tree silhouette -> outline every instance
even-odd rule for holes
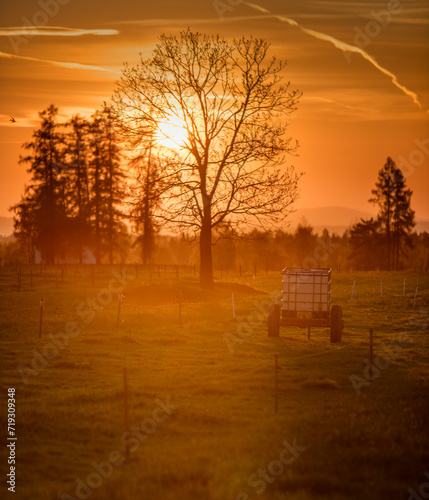
[[[14,234],[16,238],[25,249],[27,258],[29,264],[35,264],[35,254],[38,229],[36,217],[37,213],[37,204],[34,199],[29,194],[25,197],[21,197],[21,202],[10,208],[15,212],[14,223]]]
[[[185,133],[183,139],[172,137],[177,147],[164,153],[164,179],[171,187],[163,196],[163,212],[158,216],[162,223],[183,231],[193,230],[199,237],[200,259],[200,282],[203,287],[211,287],[213,283],[212,238],[213,231],[227,230],[237,235],[251,223],[263,226],[284,220],[297,196],[297,176],[292,167],[283,167],[286,153],[294,153],[298,145],[285,137],[286,123],[284,118],[295,110],[301,94],[280,83],[280,74],[286,63],[267,59],[269,45],[266,41],[252,38],[235,40],[231,44],[218,36],[214,37],[192,32],[188,29],[178,37],[162,35],[150,59],[142,61],[134,68],[126,65],[113,97],[113,109],[121,132],[128,140],[147,147],[156,143],[159,132],[164,124],[174,124]]]
[[[29,150],[30,154],[20,157],[20,163],[29,164],[28,172],[31,176],[31,184],[26,187],[25,195],[19,204],[11,208],[15,211],[15,233],[28,234],[29,226],[34,227],[37,234],[35,242],[40,249],[44,260],[51,265],[54,261],[61,248],[64,223],[66,216],[66,198],[64,190],[64,141],[63,134],[59,132],[56,118],[58,111],[54,105],[50,105],[47,109],[39,113],[41,121],[40,128],[34,131],[32,140],[24,144],[23,148]]]
[[[415,225],[414,216],[415,214],[410,205],[412,191],[406,188],[406,181],[401,171],[390,157],[388,157],[385,165],[379,172],[376,187],[372,191],[373,197],[368,201],[379,206],[379,212],[378,219],[384,231],[386,239],[387,270],[398,269],[400,255],[406,251],[406,246],[409,246],[411,241],[410,236],[411,230]]]
[[[83,262],[83,246],[90,246],[90,204],[89,167],[88,163],[89,159],[89,153],[88,134],[89,122],[78,115],[74,115],[65,125],[66,129],[66,164],[65,171],[67,176],[67,180],[65,188],[67,199],[67,204],[69,217],[72,217],[74,224],[70,225],[69,229],[76,235],[79,263]]]
[[[383,237],[380,233],[381,223],[379,220],[375,220],[372,218],[368,220],[362,219],[350,228],[350,241],[352,248],[351,256],[357,264],[358,270],[369,270],[382,267],[383,259],[387,256],[383,251],[383,247],[382,243]]]
[[[101,112],[96,112],[91,119],[88,132],[90,154],[89,165],[89,175],[91,195],[91,220],[93,228],[94,245],[96,262],[101,263],[102,255],[107,254],[109,262],[113,263],[114,248],[118,246],[117,237],[120,231],[120,221],[123,216],[121,208],[123,203],[125,190],[123,184],[125,176],[121,162],[120,149],[118,145],[120,141],[114,129],[109,111],[105,109]]]
[[[142,253],[142,260],[145,265],[152,262],[155,248],[155,235],[159,228],[155,214],[161,209],[161,196],[165,188],[165,184],[162,179],[161,167],[159,159],[152,154],[152,147],[149,150],[135,157],[132,162],[134,166],[134,174],[129,187],[128,202],[130,209],[130,218],[138,235],[136,242],[141,245]]]

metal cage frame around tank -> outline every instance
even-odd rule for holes
[[[330,323],[331,287],[331,268],[325,268],[311,269],[303,268],[285,267],[282,272],[282,293],[280,325],[286,326],[313,327],[328,327]]]

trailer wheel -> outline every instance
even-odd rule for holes
[[[337,305],[333,305],[331,308],[330,321],[330,343],[340,342],[342,339],[343,322],[342,317],[342,310],[341,306]]]
[[[272,304],[270,307],[267,324],[268,328],[268,337],[278,337],[280,329],[280,304]]]

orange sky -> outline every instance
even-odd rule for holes
[[[66,120],[75,112],[90,114],[110,97],[124,61],[136,64],[139,52],[148,57],[162,32],[177,33],[186,27],[211,34],[219,33],[227,38],[251,35],[266,38],[272,45],[272,51],[288,61],[285,74],[292,87],[304,91],[304,96],[289,126],[289,134],[300,141],[300,156],[290,162],[306,174],[300,183],[301,195],[296,207],[342,206],[367,211],[373,210],[367,199],[387,156],[391,156],[403,170],[414,193],[412,203],[418,219],[429,219],[428,189],[429,185],[429,5],[423,1],[403,1],[371,2],[258,0],[257,4],[230,0],[220,1],[160,0],[156,2],[60,0],[10,2],[3,10],[0,34],[1,93],[0,122],[0,216],[9,216],[8,208],[19,200],[28,176],[24,166],[18,165],[21,144],[30,138],[33,128],[38,126],[37,113],[53,102]],[[18,122],[9,124],[9,115],[13,115]],[[31,31],[23,31],[23,26],[33,24]]]

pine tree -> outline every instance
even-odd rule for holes
[[[159,226],[156,219],[156,212],[160,208],[161,198],[165,185],[162,179],[160,164],[159,160],[152,155],[152,150],[150,149],[146,152],[133,158],[134,170],[134,182],[130,189],[129,199],[130,211],[130,218],[138,235],[136,242],[141,245],[142,253],[142,260],[145,265],[152,261],[155,248],[155,235],[158,230]]]
[[[66,204],[63,173],[64,165],[64,139],[63,134],[59,132],[56,118],[58,111],[53,104],[45,110],[39,113],[41,124],[40,128],[34,131],[32,140],[24,144],[23,148],[29,150],[30,154],[20,158],[20,163],[29,164],[28,173],[32,174],[30,186],[26,187],[26,191],[21,203],[11,208],[16,212],[15,228],[16,234],[24,230],[30,220],[37,234],[36,243],[41,252],[43,260],[51,265],[61,250],[63,229],[66,216]]]
[[[402,254],[406,254],[406,250],[412,247],[411,231],[415,225],[415,212],[411,209],[410,204],[412,193],[411,189],[406,189],[405,183],[405,179],[400,169],[396,169],[394,187],[394,202],[393,223],[394,245],[394,267],[397,271],[400,267],[400,258]]]
[[[386,245],[387,265],[387,269],[398,268],[400,255],[405,252],[404,245],[410,243],[410,233],[415,224],[414,219],[414,212],[410,206],[412,191],[406,188],[405,180],[401,171],[389,156],[385,165],[379,172],[376,188],[372,191],[373,197],[368,201],[379,206],[379,212],[378,219],[384,231]]]
[[[89,173],[91,196],[91,219],[93,231],[96,263],[100,263],[103,255],[107,254],[109,262],[113,263],[114,248],[118,246],[117,238],[120,221],[123,216],[120,208],[124,197],[124,188],[123,183],[125,176],[121,162],[119,139],[113,128],[113,124],[108,111],[104,110],[93,115],[89,128],[89,146],[90,150]]]
[[[68,228],[70,233],[69,238],[76,242],[79,262],[83,263],[83,247],[90,245],[90,199],[88,166],[89,158],[89,146],[87,137],[89,124],[88,121],[76,114],[65,124],[67,128],[67,167],[65,171],[67,175],[66,188],[66,192],[69,218],[71,218]]]
[[[350,228],[350,243],[352,247],[351,257],[356,263],[359,270],[370,270],[382,267],[383,257],[384,259],[383,247],[381,241],[383,237],[380,233],[381,222],[372,218],[368,220],[362,219]]]
[[[15,211],[14,226],[14,235],[25,250],[28,263],[33,265],[35,262],[35,255],[37,235],[38,234],[36,217],[37,211],[35,200],[30,196],[28,195],[21,198],[22,201],[9,209]]]
[[[121,149],[119,145],[119,138],[114,129],[113,121],[107,108],[103,110],[104,141],[105,169],[106,170],[105,179],[105,198],[107,211],[106,224],[109,263],[113,265],[114,248],[119,246],[117,239],[120,221],[124,216],[121,209],[125,192],[123,183],[125,176],[121,162]]]

